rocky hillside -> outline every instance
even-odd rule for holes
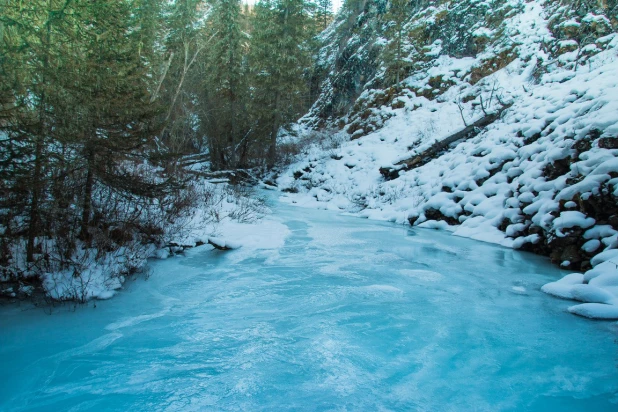
[[[604,304],[618,296],[618,260],[618,38],[618,8],[615,1],[580,0],[546,1],[505,0],[419,1],[408,6],[401,48],[407,54],[394,65],[390,2],[381,0],[350,2],[325,34],[317,72],[321,77],[318,101],[300,123],[304,132],[317,128],[336,130],[335,144],[311,146],[278,180],[279,187],[294,194],[290,201],[312,206],[352,211],[362,216],[450,230],[459,235],[544,254],[565,268],[584,271],[602,263],[606,269],[571,284],[614,288],[614,296],[593,299],[591,304]],[[404,68],[406,76],[397,84],[393,82],[393,67]],[[569,285],[568,292],[554,294],[573,298]]]

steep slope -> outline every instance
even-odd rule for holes
[[[549,255],[554,262],[566,268],[592,271],[553,294],[600,304],[618,303],[618,112],[618,38],[616,34],[616,1],[575,1],[473,0],[417,2],[405,24],[406,78],[399,84],[392,85],[388,50],[393,41],[381,37],[388,32],[388,4],[382,1],[364,1],[362,10],[347,8],[325,35],[321,71],[329,74],[322,82],[320,98],[300,124],[307,129],[318,126],[338,126],[345,142],[338,147],[315,146],[277,180],[282,189],[299,193],[290,200],[307,205],[353,211],[362,216],[450,230],[459,235]],[[572,290],[574,284],[586,288],[602,286],[611,296],[583,298]],[[598,315],[597,309],[573,309],[584,316]]]

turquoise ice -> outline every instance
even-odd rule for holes
[[[0,308],[0,411],[276,411],[297,410],[320,411],[512,411],[618,411],[618,325],[614,322],[596,322],[576,317],[565,311],[572,304],[540,293],[541,286],[566,274],[540,257],[431,230],[405,227],[277,204],[274,218],[292,231],[282,249],[215,251],[206,246],[189,251],[188,256],[152,262],[151,277],[130,282],[114,299],[82,307],[62,306],[49,315],[43,309],[26,306]]]

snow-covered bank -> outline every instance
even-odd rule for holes
[[[588,306],[574,307],[572,313],[593,317],[608,317],[617,301],[618,269],[615,256],[618,240],[618,38],[605,17],[593,13],[563,21],[569,13],[549,1],[504,2],[505,18],[500,20],[483,51],[474,57],[453,57],[444,51],[440,39],[424,49],[429,65],[403,81],[399,92],[395,87],[384,90],[367,88],[359,97],[349,115],[340,120],[349,141],[327,152],[315,146],[277,179],[281,189],[290,193],[289,201],[305,206],[348,211],[363,217],[451,230],[453,234],[547,255],[562,267],[586,272],[579,283],[581,293],[565,292],[561,296],[586,301]],[[503,109],[500,118],[436,152],[431,149],[475,121]],[[411,27],[425,27],[451,10],[436,7],[409,23]],[[599,299],[588,285],[602,288],[605,299]],[[317,124],[309,118],[302,124]]]
[[[0,276],[0,294],[10,298],[24,298],[30,296],[40,287],[45,296],[52,300],[85,302],[94,299],[110,299],[121,289],[128,277],[147,270],[148,259],[167,259],[194,247],[232,249],[245,248],[247,253],[263,249],[275,249],[281,247],[287,234],[287,228],[267,217],[270,212],[264,198],[254,190],[231,186],[226,183],[215,183],[201,181],[202,188],[198,192],[201,198],[190,212],[168,224],[166,231],[156,242],[144,243],[136,240],[112,252],[83,247],[78,249],[71,258],[73,265],[67,269],[46,272],[39,276],[31,270],[31,275],[16,279],[8,275]],[[23,251],[16,250],[12,255],[18,258],[14,263],[16,268],[27,274],[28,268]],[[49,242],[48,249],[53,250],[53,244]]]
[[[574,273],[566,276],[558,281],[549,283],[542,287],[542,291],[551,295],[561,298],[584,302],[567,308],[570,313],[594,319],[618,319],[618,249],[612,249],[595,256],[592,263],[597,265],[584,274]]]

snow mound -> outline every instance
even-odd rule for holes
[[[591,285],[585,284],[572,285],[572,295],[574,300],[590,303],[596,303],[611,304],[615,300],[615,296],[609,292],[601,288]]]
[[[609,305],[597,303],[585,303],[578,305],[572,306],[568,308],[569,312],[577,315],[593,319],[608,320],[614,320],[618,319],[618,306],[614,305]]]
[[[209,237],[207,243],[211,244],[215,249],[224,250],[229,250],[238,249],[243,246],[240,242],[233,240],[217,237]]]
[[[593,319],[618,319],[618,257],[613,253],[597,254],[596,266],[584,274],[575,273],[568,275],[557,281],[545,285],[540,289],[546,293],[560,298],[580,301],[586,303],[570,307],[568,312]]]
[[[561,298],[566,299],[574,299],[573,292],[573,286],[578,284],[582,284],[584,279],[584,274],[574,273],[568,275],[557,281],[546,284],[540,289],[545,293]]]

